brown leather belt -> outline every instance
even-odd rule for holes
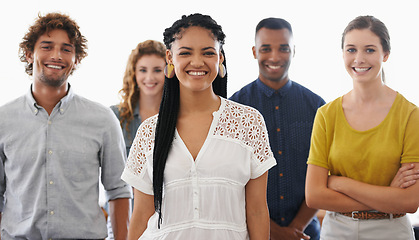
[[[339,214],[341,214],[345,216],[350,217],[354,220],[359,220],[359,219],[363,220],[374,219],[385,219],[398,218],[402,217],[406,215],[405,213],[401,214],[392,214],[374,211],[354,211],[352,212],[339,212]]]

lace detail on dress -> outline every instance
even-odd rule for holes
[[[134,175],[140,175],[144,166],[146,162],[146,156],[149,155],[150,151],[153,151],[154,146],[156,123],[157,125],[157,115],[149,118],[144,121],[140,126],[137,131],[136,136],[131,147],[130,153],[127,161],[126,168],[130,170]]]
[[[253,149],[253,153],[258,161],[261,163],[273,156],[269,143],[265,122],[261,114],[253,108],[230,101],[226,99],[226,106],[220,114],[219,120],[213,134],[217,136],[221,136],[238,140]]]

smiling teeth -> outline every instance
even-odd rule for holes
[[[205,72],[189,72],[190,75],[199,76],[205,75]]]
[[[369,70],[371,68],[354,68],[356,72],[364,72]]]
[[[275,70],[280,68],[282,66],[278,66],[268,65],[268,68],[275,69]]]
[[[47,67],[57,69],[62,69],[62,67],[61,66],[51,65],[46,65]]]

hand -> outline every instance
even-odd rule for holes
[[[411,186],[416,183],[416,180],[419,179],[419,172],[418,170],[414,170],[414,164],[404,164],[398,171],[396,175],[393,179],[390,186],[392,187],[403,188],[407,188]]]
[[[287,227],[278,227],[274,228],[271,228],[270,233],[270,239],[273,240],[291,240],[310,239],[310,236],[307,235],[303,232],[295,228]]]

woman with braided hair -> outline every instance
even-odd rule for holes
[[[140,126],[135,137],[122,178],[134,187],[134,208],[129,229],[129,239],[136,239],[213,239],[269,239],[269,215],[266,202],[266,191],[267,171],[276,163],[270,148],[265,124],[261,114],[252,108],[226,100],[226,89],[227,81],[225,56],[222,48],[225,37],[221,27],[209,15],[193,14],[181,18],[164,31],[164,42],[167,47],[164,91],[159,114],[144,121]]]

